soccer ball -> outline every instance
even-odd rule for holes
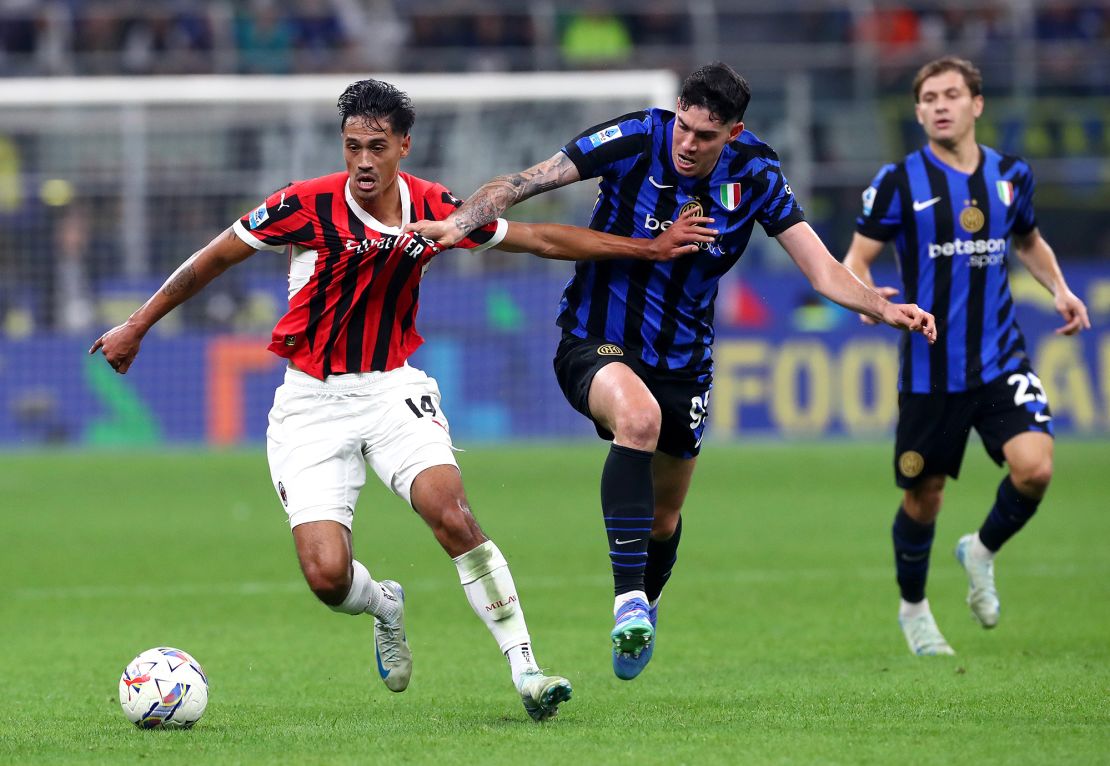
[[[131,661],[122,674],[119,684],[119,698],[122,709],[127,718],[141,728],[190,728],[203,716],[208,700],[208,682],[202,667],[192,656],[178,649],[167,647],[159,647],[143,651]]]

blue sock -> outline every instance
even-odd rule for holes
[[[896,573],[902,599],[910,603],[917,603],[925,599],[925,586],[928,574],[929,560],[935,529],[935,523],[921,524],[906,514],[904,509],[901,505],[896,514],[892,529],[892,536],[894,545]]]
[[[1011,478],[1008,474],[999,485],[995,503],[979,531],[979,537],[984,546],[993,552],[997,552],[1001,546],[1024,526],[1037,510],[1040,500],[1028,497],[1020,493],[1012,482]]]
[[[645,590],[649,603],[658,598],[671,575],[673,567],[677,560],[677,549],[680,541],[682,528],[682,519],[680,515],[675,530],[669,539],[660,541],[650,540],[647,551],[648,555],[644,578]]]
[[[601,501],[607,535],[610,546],[610,556],[616,596],[644,588],[644,574],[654,512],[654,490],[651,464],[654,453],[612,444],[601,477]]]

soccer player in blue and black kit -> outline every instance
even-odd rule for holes
[[[899,620],[911,651],[919,655],[950,655],[954,652],[937,627],[924,594],[929,558],[946,477],[957,478],[971,427],[975,428],[995,463],[1007,462],[1010,472],[1000,483],[994,504],[979,530],[960,538],[954,552],[968,575],[970,611],[985,629],[996,626],[1000,614],[993,570],[994,555],[1034,514],[1051,478],[1053,453],[1052,417],[1045,392],[1030,364],[1006,277],[1010,249],[1054,296],[1056,309],[1067,322],[1056,332],[1069,335],[1090,326],[1085,305],[1069,290],[1054,253],[1038,231],[1033,206],[1034,177],[1026,161],[975,143],[975,122],[984,109],[981,74],[971,62],[947,56],[925,65],[914,79],[915,113],[929,140],[924,148],[882,169],[863,195],[863,212],[844,264],[871,285],[870,266],[888,241],[893,240],[907,297],[935,314],[939,338],[932,346],[907,336],[902,339],[899,408],[895,450],[895,479],[905,493],[892,527],[896,572],[901,594]],[[889,297],[899,290],[885,286],[878,290]]]
[[[601,500],[615,586],[615,625],[611,633],[613,669],[618,677],[631,680],[645,667],[652,654],[659,596],[674,566],[681,528],[681,512],[701,445],[712,380],[713,303],[719,280],[742,256],[756,222],[779,241],[820,294],[880,321],[935,339],[932,316],[915,306],[889,303],[835,260],[810,228],[781,171],[775,151],[744,129],[743,116],[751,95],[747,82],[725,63],[702,66],[684,81],[675,112],[650,109],[621,116],[586,130],[548,160],[522,172],[492,179],[443,222],[421,222],[411,227],[446,245],[525,198],[586,178],[600,177],[600,192],[590,227],[631,237],[654,237],[692,209],[716,222],[715,237],[693,254],[660,266],[622,260],[577,267],[562,297],[557,322],[564,332],[555,357],[556,377],[571,404],[595,423],[599,435],[613,442],[601,476]]]

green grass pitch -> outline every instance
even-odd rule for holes
[[[406,586],[415,671],[407,693],[390,694],[373,673],[372,621],[333,614],[314,600],[300,578],[284,515],[270,487],[264,452],[7,453],[0,471],[0,572],[0,763],[194,763],[583,764],[985,764],[1110,763],[1110,443],[1063,440],[1058,444],[1055,481],[1037,518],[1001,555],[996,569],[1003,606],[1001,626],[988,633],[973,623],[964,603],[965,581],[950,552],[957,538],[980,523],[1002,474],[971,444],[960,481],[950,484],[934,550],[929,596],[939,624],[959,654],[954,658],[911,657],[897,626],[889,526],[898,501],[887,444],[708,444],[689,499],[679,564],[663,600],[655,659],[636,682],[619,682],[609,668],[611,584],[597,498],[603,443],[556,447],[475,447],[459,457],[478,520],[510,559],[541,664],[571,679],[576,693],[557,720],[539,726],[527,718],[510,684],[507,666],[465,600],[452,565],[414,513],[376,484],[368,485],[356,514],[355,552],[377,577],[398,579]],[[196,655],[210,676],[211,698],[205,718],[191,732],[140,731],[124,720],[116,700],[118,675],[135,653],[156,645],[176,645]]]

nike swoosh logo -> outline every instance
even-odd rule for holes
[[[649,182],[654,186],[659,189],[664,189],[673,188],[673,185],[664,185],[659,183],[651,176],[649,176]]]
[[[614,542],[619,545],[627,544],[640,541],[643,538],[635,538],[626,540],[622,540],[618,538]]]
[[[380,653],[375,646],[375,655],[377,663],[379,674],[382,679],[386,679],[389,675],[391,671],[386,669],[383,664],[381,658]]]
[[[1044,423],[1052,420],[1052,416],[1040,412],[1034,414],[1035,422]]]
[[[931,199],[921,202],[914,200],[912,205],[914,212],[919,212],[928,208],[940,201],[941,197],[938,196]]]

